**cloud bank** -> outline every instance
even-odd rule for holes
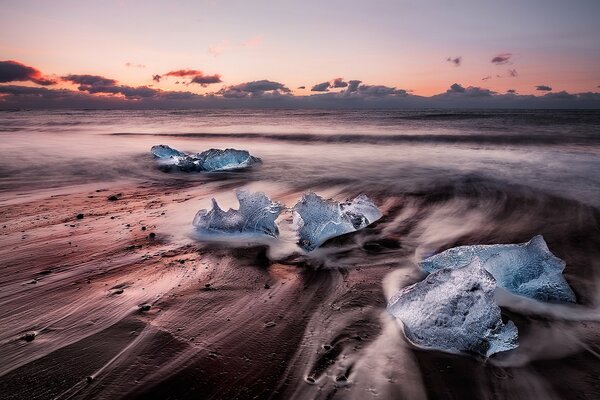
[[[453,83],[446,91],[432,96],[418,96],[405,89],[381,85],[366,84],[359,80],[346,80],[339,78],[313,85],[311,95],[296,95],[283,83],[265,79],[224,86],[207,94],[199,94],[188,91],[174,91],[145,86],[128,86],[108,77],[86,74],[71,74],[55,78],[49,78],[36,69],[14,61],[0,61],[0,109],[104,108],[242,108],[469,108],[571,108],[600,109],[600,92],[569,93],[565,91],[553,92],[551,86],[539,85],[534,88],[544,94],[536,95],[521,95],[512,89],[502,94],[486,88]],[[158,77],[174,77],[190,79],[190,83],[204,85],[221,83],[220,75],[205,75],[199,70],[183,69],[168,72]],[[60,82],[73,88],[49,88]]]

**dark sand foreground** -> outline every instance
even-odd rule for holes
[[[277,259],[263,246],[205,245],[176,230],[183,210],[194,215],[197,200],[237,186],[235,179],[191,185],[179,182],[170,187],[149,183],[134,185],[80,186],[56,195],[54,190],[10,197],[1,208],[1,241],[0,312],[1,340],[0,391],[2,399],[65,398],[372,398],[593,398],[600,397],[598,347],[600,337],[597,311],[587,306],[595,300],[598,257],[579,256],[599,253],[598,210],[554,197],[535,198],[525,190],[481,186],[481,182],[436,188],[430,192],[376,199],[384,211],[384,218],[366,230],[332,241],[314,259],[291,254]],[[483,242],[523,241],[542,231],[554,252],[568,261],[566,276],[578,296],[579,307],[540,309],[516,302],[504,311],[517,324],[522,338],[519,349],[485,360],[414,349],[405,343],[398,325],[385,313],[386,295],[421,278],[414,264],[423,240],[452,225],[455,233],[455,245],[479,240]],[[482,230],[461,228],[461,223],[483,217]],[[278,198],[292,205],[297,193],[278,193]]]

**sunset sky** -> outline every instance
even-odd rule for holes
[[[413,95],[430,96],[445,92],[454,82],[466,87],[486,88],[498,94],[513,90],[520,95],[560,92],[579,93],[600,91],[600,1],[587,0],[483,1],[470,0],[408,1],[179,1],[20,1],[1,1],[0,26],[0,61],[14,61],[36,69],[45,77],[56,80],[50,89],[77,89],[79,84],[62,78],[71,75],[91,75],[104,77],[131,87],[145,86],[163,91],[183,91],[198,94],[215,93],[224,88],[248,82],[265,80],[280,83],[291,91],[285,94],[300,96],[344,91],[349,80],[359,80],[365,85],[377,85],[404,90]],[[38,86],[31,80],[11,81],[0,74],[0,85]],[[335,78],[342,78],[340,88],[331,87]],[[188,76],[175,71],[194,70]]]

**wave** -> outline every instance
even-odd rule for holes
[[[583,145],[587,146],[600,144],[600,135],[579,136],[561,136],[544,134],[532,135],[502,134],[325,134],[291,133],[272,134],[268,133],[144,133],[121,132],[108,134],[114,136],[144,136],[167,137],[247,139],[282,141],[290,142],[352,144],[358,143],[373,144],[417,143],[434,144],[489,144],[518,145]]]

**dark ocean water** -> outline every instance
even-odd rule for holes
[[[523,398],[599,398],[600,305],[600,111],[478,111],[474,110],[368,111],[279,110],[153,111],[0,111],[0,224],[19,228],[0,235],[0,394],[0,398],[324,398]],[[415,349],[405,342],[397,324],[384,312],[387,298],[423,276],[415,264],[424,256],[456,245],[525,242],[538,233],[544,235],[552,251],[567,262],[565,274],[579,301],[573,306],[534,304],[514,298],[503,299],[503,315],[518,324],[521,344],[518,348],[486,360]],[[307,258],[295,253],[293,243],[281,243],[268,248],[216,246],[197,242],[190,235],[192,217],[214,197],[225,206],[236,206],[232,190],[243,187],[262,191],[291,207],[306,190],[340,200],[365,193],[381,207],[384,217],[367,229],[334,241]],[[66,194],[86,197],[110,187],[136,187],[119,206],[118,219],[148,218],[161,239],[160,245],[121,253],[125,246],[141,244],[132,234],[120,233],[117,241],[102,235],[112,221],[104,210],[88,228],[87,236],[71,236],[69,243],[82,240],[82,248],[103,245],[92,253],[74,250],[65,257],[57,234],[67,220],[37,227],[34,216],[44,217],[43,199]],[[157,169],[148,151],[156,143],[195,153],[213,147],[246,149],[263,160],[262,166],[243,172],[215,174],[164,173]],[[191,260],[181,272],[164,272],[167,252]],[[141,318],[135,305],[150,298],[162,312]],[[53,267],[60,271],[34,285],[22,285],[41,269]],[[72,290],[83,278],[104,283],[87,293]],[[127,283],[123,297],[108,296],[104,281],[110,286]],[[21,333],[37,329],[42,333],[30,344],[18,339]],[[139,257],[158,261],[149,268]],[[277,326],[264,329],[271,319]],[[205,290],[206,281],[216,290]]]

